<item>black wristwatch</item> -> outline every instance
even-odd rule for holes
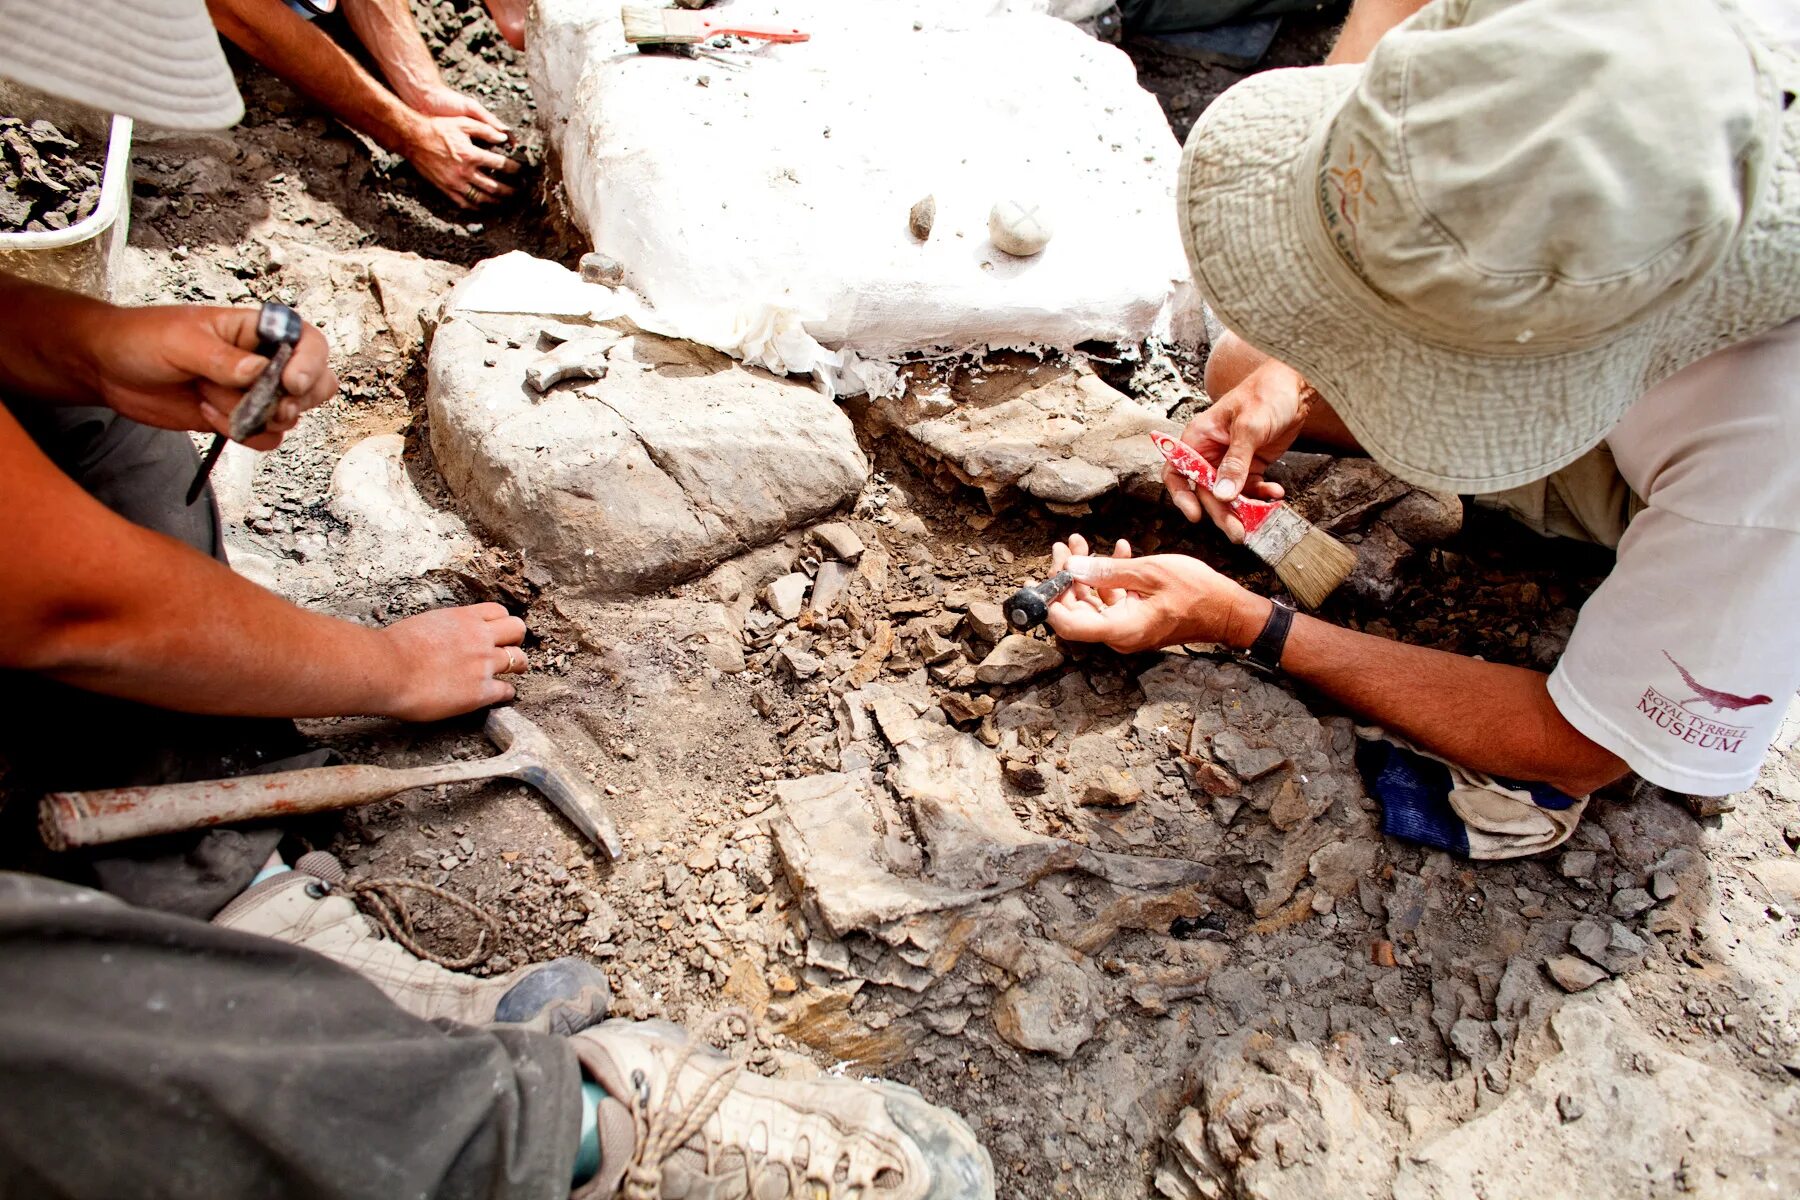
[[[1265,675],[1273,675],[1279,670],[1280,662],[1295,612],[1294,608],[1278,599],[1271,599],[1271,612],[1261,632],[1242,657],[1245,664]]]

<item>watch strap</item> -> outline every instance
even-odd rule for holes
[[[1269,616],[1261,632],[1245,653],[1245,657],[1249,664],[1267,673],[1273,673],[1279,670],[1282,655],[1295,613],[1295,609],[1274,598]]]

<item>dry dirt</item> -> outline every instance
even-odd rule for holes
[[[1205,706],[1156,707],[1140,681],[1159,659],[1084,650],[1037,680],[989,687],[968,678],[987,646],[964,613],[1044,574],[1050,541],[1077,526],[1093,539],[1194,552],[1257,587],[1272,583],[1257,564],[1163,510],[1123,501],[1075,521],[1021,508],[993,517],[971,492],[940,492],[892,442],[863,430],[877,475],[849,521],[867,548],[836,618],[783,623],[749,602],[762,581],[825,557],[801,535],[665,596],[601,605],[540,587],[529,564],[491,550],[471,570],[374,588],[339,552],[344,527],[324,505],[332,464],[368,433],[405,432],[410,472],[432,502],[449,507],[423,436],[421,338],[395,294],[455,272],[391,252],[462,266],[515,247],[572,264],[577,253],[541,175],[531,200],[470,225],[408,171],[311,110],[276,80],[242,68],[249,117],[229,133],[139,142],[128,299],[236,303],[281,298],[337,331],[344,393],[256,466],[247,500],[230,508],[233,553],[266,560],[288,594],[357,619],[388,619],[449,598],[498,597],[528,617],[532,667],[518,703],[604,786],[628,854],[607,864],[532,792],[513,784],[454,786],[369,807],[316,830],[357,871],[441,882],[495,911],[507,932],[488,971],[562,953],[587,954],[606,965],[622,1014],[687,1019],[735,1003],[759,1018],[736,1052],[766,1071],[842,1069],[891,1075],[966,1113],[993,1153],[1006,1197],[1118,1197],[1190,1194],[1159,1163],[1183,1105],[1196,1105],[1229,1178],[1220,1195],[1299,1196],[1308,1165],[1337,1169],[1351,1132],[1299,1068],[1265,1065],[1288,1042],[1311,1048],[1349,1092],[1387,1166],[1368,1188],[1352,1171],[1310,1194],[1393,1195],[1396,1162],[1426,1161],[1431,1140],[1500,1110],[1559,1049],[1548,1022],[1566,998],[1541,970],[1584,917],[1626,912],[1635,889],[1669,888],[1654,907],[1622,918],[1645,946],[1610,988],[1657,1051],[1704,1063],[1736,1088],[1793,1142],[1796,1061],[1795,926],[1769,899],[1754,864],[1792,864],[1800,830],[1795,758],[1774,757],[1760,788],[1702,824],[1664,795],[1599,799],[1567,855],[1479,867],[1378,836],[1373,802],[1347,782],[1292,837],[1274,825],[1283,787],[1311,782],[1286,760],[1232,805],[1189,790],[1163,742],[1211,719]],[[903,734],[843,737],[842,696],[862,681],[921,697],[914,720],[960,725],[1011,754],[1006,798],[1023,827],[1129,856],[1176,854],[1211,866],[1209,885],[1107,924],[1108,884],[1062,871],[1018,888],[946,954],[905,958],[867,934],[823,930],[777,851],[778,783],[843,767],[851,743],[891,780]],[[1345,590],[1325,615],[1383,635],[1540,668],[1553,661],[1606,557],[1545,544],[1478,517],[1452,540],[1400,564],[1392,589]],[[1769,1195],[1793,1184],[1793,1164],[1706,1139],[1658,1145],[1605,1195]],[[520,130],[524,155],[537,159],[522,66],[471,2],[418,5],[455,83],[472,88]],[[423,730],[374,721],[308,722],[304,731],[354,761],[412,764],[489,751],[473,718]],[[1072,746],[1098,734],[1145,795],[1127,811],[1069,801]],[[1181,132],[1229,75],[1156,59],[1140,66]],[[1255,1063],[1288,1097],[1231,1113],[1224,1063]],[[725,608],[745,621],[744,671],[704,643],[705,616]],[[1311,702],[1324,760],[1347,781],[1348,722]],[[1078,1044],[1068,1059],[1018,1048],[1021,1021]],[[1233,694],[1258,721],[1287,703],[1275,689],[1244,681]],[[468,930],[428,912],[425,929],[453,944]],[[993,1011],[1022,997],[1041,1008],[997,1023]],[[1476,1188],[1414,1195],[1509,1194],[1503,1177]],[[1039,995],[1032,980],[1068,979],[1074,994]],[[1565,1092],[1564,1125],[1580,1120],[1583,1101]]]

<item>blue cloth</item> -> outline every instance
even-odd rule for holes
[[[1358,740],[1355,760],[1367,788],[1382,806],[1381,830],[1387,835],[1442,849],[1465,858],[1470,857],[1467,827],[1447,801],[1452,784],[1448,768],[1442,763],[1384,740]]]

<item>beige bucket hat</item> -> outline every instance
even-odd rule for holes
[[[1543,478],[1595,446],[1649,386],[1702,356],[1800,315],[1800,74],[1794,55],[1757,33],[1720,0],[1439,0],[1384,37],[1366,64],[1269,71],[1246,79],[1215,100],[1187,140],[1177,196],[1183,238],[1197,285],[1226,327],[1305,374],[1377,461],[1404,478],[1426,486],[1478,494]]]
[[[203,0],[0,0],[0,76],[66,99],[161,126],[180,129],[216,129],[234,124],[243,114],[242,102]]]

